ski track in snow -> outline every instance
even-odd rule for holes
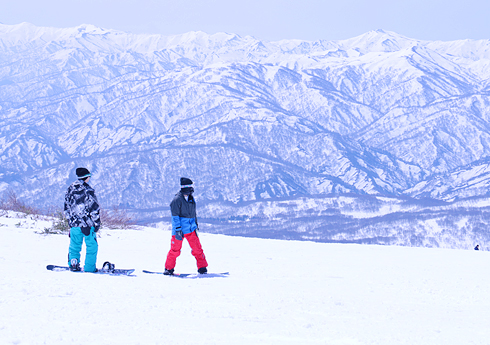
[[[65,265],[69,241],[66,235],[37,235],[49,222],[0,217],[0,344],[299,344],[489,344],[490,282],[488,271],[490,253],[484,251],[435,249],[304,242],[232,237],[201,233],[200,238],[212,272],[230,272],[230,277],[211,279],[175,279],[158,275],[143,274],[142,270],[161,270],[170,244],[170,231],[146,227],[136,230],[102,230],[99,240],[98,267],[107,260],[115,263],[117,268],[135,268],[135,277],[123,277],[46,271],[46,264]],[[177,262],[176,272],[193,272],[197,271],[188,244],[184,244],[182,253]]]

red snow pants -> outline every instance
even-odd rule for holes
[[[208,266],[199,238],[194,230],[193,232],[184,235],[184,237],[188,242],[191,248],[191,253],[196,259],[198,269]],[[181,250],[183,242],[183,240],[177,240],[175,236],[172,236],[171,241],[171,247],[168,253],[167,258],[165,264],[165,268],[169,270],[175,268],[176,262],[177,257],[181,254]]]

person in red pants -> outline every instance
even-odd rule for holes
[[[191,254],[195,257],[199,274],[206,274],[208,265],[197,233],[198,225],[196,215],[196,203],[193,195],[194,189],[192,180],[183,177],[180,179],[181,189],[174,197],[170,205],[172,220],[172,230],[171,247],[168,253],[165,265],[164,275],[173,275],[177,258],[180,254],[184,238],[187,240],[191,248]]]

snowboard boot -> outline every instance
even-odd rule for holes
[[[166,275],[173,275],[174,273],[174,269],[171,269],[169,270],[165,268],[165,270],[163,274]]]
[[[80,264],[78,260],[78,259],[75,258],[70,260],[70,268],[69,266],[70,271],[76,272],[81,271]]]
[[[199,274],[206,274],[207,272],[207,268],[205,267],[201,267],[203,268],[199,268],[198,271]]]

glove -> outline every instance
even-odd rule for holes
[[[86,236],[89,236],[90,234],[91,227],[81,227],[81,229],[82,233]]]
[[[178,230],[180,231],[176,231],[176,233],[175,238],[180,241],[184,240],[183,239],[183,234],[182,230]]]

